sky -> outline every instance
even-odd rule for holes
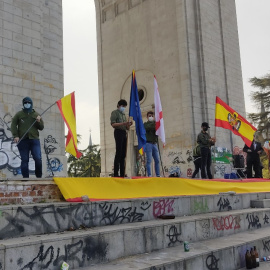
[[[64,34],[63,38],[64,50],[64,89],[65,95],[75,91],[76,107],[77,134],[81,134],[81,142],[78,149],[85,149],[89,143],[90,130],[93,144],[100,144],[99,121],[98,79],[97,63],[96,24],[96,18],[94,0],[63,0],[63,26]],[[270,25],[270,0],[235,0],[236,4],[242,71],[246,108],[246,112],[254,112],[255,108],[250,99],[250,94],[253,89],[248,81],[252,76],[260,77],[270,73],[270,37],[269,33]]]

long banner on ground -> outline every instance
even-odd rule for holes
[[[140,178],[134,179],[112,178],[73,178],[55,177],[54,179],[66,201],[80,202],[83,201],[82,196],[87,196],[91,200],[109,200],[126,199],[152,197],[180,196],[187,195],[203,195],[218,194],[221,192],[233,191],[237,193],[270,192],[270,181],[262,179],[228,180],[215,179],[213,180],[203,180],[179,178]]]

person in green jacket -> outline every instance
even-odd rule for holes
[[[111,125],[114,129],[114,136],[115,140],[116,150],[114,161],[114,177],[125,177],[125,160],[126,156],[127,138],[127,129],[128,131],[131,125],[132,125],[133,121],[128,121],[124,112],[126,108],[127,104],[126,100],[122,99],[118,101],[116,110],[112,111],[110,119],[111,123]],[[119,168],[120,170],[120,176],[119,173]]]
[[[202,179],[206,179],[206,173],[208,177],[208,179],[212,179],[211,166],[211,146],[215,144],[216,140],[216,138],[209,135],[207,131],[210,128],[207,122],[203,122],[201,126],[201,131],[198,135],[197,139],[197,143],[200,145],[201,163],[201,177]]]
[[[44,123],[40,116],[33,108],[33,103],[31,97],[25,97],[22,102],[23,104],[23,109],[15,114],[15,115],[12,119],[11,127],[11,131],[14,138],[14,142],[18,144],[17,145],[21,158],[21,170],[23,178],[29,178],[29,156],[31,152],[31,154],[35,162],[35,174],[37,178],[42,178],[42,166],[41,149],[39,137],[39,130],[44,130]],[[31,128],[31,126],[35,121],[35,123]]]
[[[144,148],[145,148],[146,158],[146,166],[148,178],[152,176],[151,169],[152,157],[154,158],[155,166],[155,172],[157,177],[160,177],[160,167],[159,163],[160,163],[159,157],[158,144],[157,146],[158,140],[158,136],[154,133],[156,132],[155,127],[154,114],[152,111],[148,111],[150,112],[147,112],[147,119],[148,121],[144,123],[144,125],[146,132],[146,144]]]

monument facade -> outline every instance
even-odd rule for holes
[[[32,97],[34,109],[41,114],[51,105],[64,96],[63,79],[63,40],[62,17],[62,1],[56,0],[37,0],[33,1],[25,0],[6,0],[0,2],[0,80],[1,84],[0,97],[0,179],[21,177],[19,152],[13,141],[12,135],[10,131],[11,120],[17,111],[22,110],[22,99],[26,96]],[[43,177],[49,177],[53,175],[66,175],[66,169],[65,147],[64,128],[64,123],[56,104],[42,116],[46,128],[40,132],[40,138],[42,150],[43,170]],[[34,162],[30,157],[30,171],[34,176]]]
[[[205,121],[209,123],[211,136],[217,136],[215,155],[221,163],[215,163],[215,177],[223,177],[228,167],[228,162],[222,162],[229,154],[242,148],[244,144],[240,138],[232,135],[230,131],[214,127],[215,115],[215,100],[217,96],[242,115],[245,116],[245,111],[235,2],[234,0],[165,0],[95,0],[97,23],[99,89],[100,107],[100,118],[102,169],[101,176],[108,176],[112,171],[115,148],[113,133],[113,129],[110,124],[110,113],[114,110],[119,99],[124,98],[129,102],[132,69],[135,70],[140,97],[140,104],[144,121],[148,110],[153,110],[154,96],[154,88],[153,79],[156,74],[163,110],[167,145],[160,149],[162,161],[166,176],[174,172],[178,172],[183,176],[191,176],[193,168],[192,155],[192,150],[195,145],[197,135],[201,130],[201,123]],[[134,128],[129,132],[127,162],[127,175],[143,175],[144,167],[144,160],[136,152],[136,137]]]

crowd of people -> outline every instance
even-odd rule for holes
[[[117,109],[111,113],[111,124],[114,129],[114,135],[116,147],[116,152],[114,162],[114,177],[125,177],[125,160],[126,156],[127,132],[133,123],[132,121],[127,121],[124,111],[127,105],[126,100],[121,99],[117,105]],[[216,141],[216,138],[209,135],[208,130],[210,127],[206,121],[201,124],[201,132],[198,134],[195,148],[193,150],[193,158],[195,169],[192,175],[192,178],[198,177],[200,172],[202,179],[212,179],[211,164],[212,160],[211,155],[211,146],[215,145]],[[158,146],[158,137],[155,133],[155,126],[154,113],[151,111],[147,111],[147,122],[144,123],[146,134],[146,144],[144,148],[146,155],[146,171],[148,177],[152,177],[151,165],[154,158],[155,177],[160,177],[160,158]],[[254,134],[254,140],[249,148],[246,144],[242,150],[247,153],[246,166],[246,178],[252,178],[253,176],[252,172],[255,172],[254,178],[262,178],[262,173],[260,159],[263,149],[260,143],[256,141],[256,134]],[[118,173],[120,168],[120,174]]]

